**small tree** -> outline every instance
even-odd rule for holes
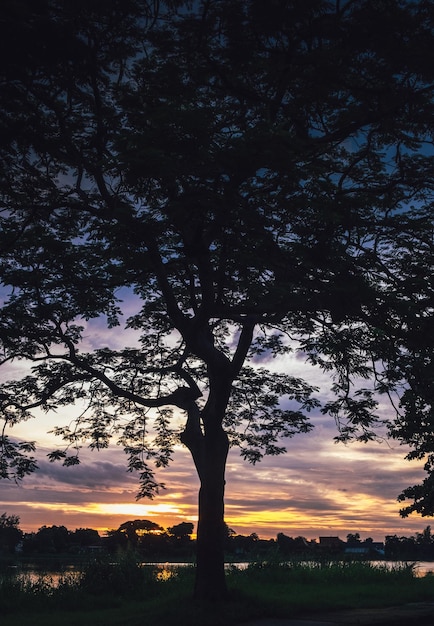
[[[97,530],[88,528],[77,528],[71,536],[71,541],[75,544],[81,547],[98,546],[101,544],[101,538]]]
[[[167,529],[169,535],[179,540],[184,541],[190,541],[194,528],[194,524],[186,522],[182,522]]]
[[[38,551],[42,553],[57,553],[66,552],[71,545],[72,533],[64,525],[58,526],[54,525],[50,526],[43,525],[36,533],[34,539]]]
[[[379,397],[389,396],[396,411],[386,422],[393,435],[413,445],[415,456],[430,455],[426,470],[432,470],[432,265],[433,77],[430,57],[434,42],[430,3],[309,0],[305,2],[223,0],[163,3],[155,16],[144,2],[45,0],[16,7],[8,2],[2,18],[7,27],[2,40],[12,61],[0,76],[1,179],[0,279],[5,287],[0,320],[2,363],[20,359],[33,366],[29,373],[2,385],[0,399],[5,428],[32,416],[35,408],[51,411],[80,401],[76,424],[61,425],[54,431],[66,441],[66,448],[53,451],[49,460],[77,464],[81,445],[104,449],[115,434],[128,456],[128,469],[140,475],[139,497],[155,495],[161,486],[151,469],[169,464],[174,444],[180,441],[189,449],[200,480],[196,596],[220,599],[226,592],[224,570],[224,490],[228,446],[239,446],[243,457],[254,464],[264,455],[285,452],[284,440],[313,428],[306,414],[320,405],[312,385],[286,371],[267,370],[265,364],[294,350],[331,375],[331,395],[320,409],[336,420],[339,440],[371,440],[385,415],[377,410]],[[139,307],[125,322],[140,335],[137,345],[116,349],[110,344],[83,350],[86,320],[104,315],[118,341],[122,309],[121,294],[134,293]],[[0,442],[0,476],[21,478],[36,468],[32,442],[14,441],[4,429]],[[418,500],[417,511],[432,512],[432,489],[403,493]]]
[[[137,547],[141,539],[145,535],[156,532],[161,533],[164,529],[156,523],[148,520],[140,520],[138,519],[133,521],[128,521],[121,524],[117,530],[109,531],[108,535],[111,539],[110,543],[115,543],[121,547]]]
[[[351,533],[347,534],[347,543],[353,545],[362,543],[361,542],[360,535],[357,531],[356,533]]]
[[[8,515],[4,512],[0,517],[0,554],[3,550],[8,553],[13,553],[16,547],[21,541],[23,538],[23,533],[19,527],[20,518],[15,515]]]
[[[191,536],[194,529],[194,523],[182,522],[171,527],[167,528],[169,547],[173,550],[173,554],[178,558],[184,557],[185,558],[191,558],[192,553],[194,553],[194,543]]]

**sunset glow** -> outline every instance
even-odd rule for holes
[[[275,538],[278,532],[313,539],[326,535],[345,537],[350,531],[381,541],[388,533],[409,536],[423,530],[430,521],[416,516],[404,520],[399,517],[399,504],[395,499],[402,488],[418,480],[421,473],[421,463],[403,461],[403,448],[377,444],[346,446],[333,444],[334,427],[321,417],[312,433],[289,441],[287,455],[266,458],[255,466],[242,462],[236,450],[231,450],[228,461],[226,495],[226,522],[236,533],[247,535],[255,533],[264,538]],[[47,462],[41,454],[39,471],[19,485],[6,481],[0,484],[0,511],[19,515],[24,532],[35,531],[43,525],[64,525],[71,530],[82,527],[93,528],[103,533],[133,519],[149,519],[165,528],[184,521],[197,523],[197,493],[199,484],[189,453],[183,449],[176,450],[172,465],[159,471],[157,476],[167,487],[152,501],[136,501],[137,483],[135,477],[125,471],[125,456],[117,447],[97,453],[84,452],[82,465],[69,468]],[[35,438],[37,422],[27,422]]]
[[[350,531],[381,541],[388,534],[411,535],[422,531],[430,521],[414,515],[407,519],[400,519],[397,495],[408,485],[417,483],[422,477],[422,463],[404,461],[405,447],[385,439],[367,444],[335,444],[334,439],[337,433],[334,419],[318,414],[310,415],[315,428],[311,433],[297,436],[284,442],[288,453],[275,457],[267,457],[253,466],[243,461],[236,449],[231,450],[228,459],[226,478],[226,522],[236,533],[249,535],[255,533],[264,538],[275,538],[278,532],[313,539],[323,535],[338,535],[344,538]],[[54,426],[70,422],[81,409],[79,404],[66,408],[59,414],[37,412],[35,419],[17,425],[11,431],[11,436],[36,441],[40,449],[38,454],[39,470],[19,484],[8,481],[0,482],[0,511],[20,516],[20,526],[25,532],[38,530],[42,525],[64,525],[71,530],[81,527],[93,528],[102,533],[132,519],[149,519],[165,528],[184,521],[197,523],[197,502],[199,483],[190,454],[182,445],[175,445],[172,464],[157,471],[157,481],[167,485],[154,500],[136,501],[138,486],[137,477],[126,471],[126,457],[118,445],[92,454],[85,446],[81,452],[82,464],[67,469],[58,463],[48,463],[46,455],[49,450],[61,446],[62,442],[48,433]],[[292,352],[283,362],[266,363],[275,370],[289,369],[296,376],[303,376],[326,394],[328,380],[324,373],[307,365]],[[91,350],[96,344],[119,344],[134,337],[110,332],[101,320],[90,320],[85,334]],[[20,372],[21,366],[15,363],[11,369],[3,368],[1,374],[3,380]],[[180,428],[184,417],[180,413],[175,417]],[[383,410],[386,414],[390,407],[384,406]]]

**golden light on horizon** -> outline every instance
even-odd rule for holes
[[[27,503],[27,507],[49,510],[61,510],[72,513],[84,513],[96,515],[114,516],[147,517],[153,517],[159,515],[174,514],[183,515],[184,511],[178,505],[164,503],[152,504],[122,503],[96,503],[80,505],[62,502],[50,503],[41,503]]]
[[[253,503],[261,501],[253,499],[248,506],[226,505],[226,521],[229,527],[234,529],[239,534],[248,534],[255,532],[265,538],[275,537],[280,532],[291,535],[300,533],[301,528],[303,536],[314,538],[329,531],[333,535],[343,531],[352,532],[354,528],[363,533],[381,533],[386,524],[386,519],[396,518],[398,523],[398,503],[368,493],[360,492],[354,493],[327,485],[315,490],[314,486],[302,480],[310,497],[304,498],[299,494],[294,494],[295,503],[288,499],[287,506],[278,510],[271,508],[254,508]],[[376,511],[375,520],[372,519],[372,511]],[[321,508],[320,502],[324,502],[324,509]]]
[[[231,451],[228,463],[225,510],[225,521],[237,534],[248,535],[255,533],[262,539],[275,539],[278,533],[314,539],[324,535],[336,535],[344,538],[348,532],[359,532],[380,541],[389,534],[408,536],[421,531],[427,524],[416,515],[404,520],[399,517],[400,504],[395,500],[400,488],[417,480],[415,475],[422,467],[422,461],[409,462],[403,459],[404,448],[382,444],[338,446],[328,440],[326,435],[320,433],[316,438],[298,440],[292,450],[292,458],[266,458],[256,470],[241,461],[236,450]],[[0,511],[19,515],[23,532],[34,532],[44,525],[64,525],[69,529],[92,528],[101,533],[117,528],[128,520],[149,519],[166,529],[183,521],[197,523],[197,491],[199,482],[187,452],[177,449],[176,460],[160,477],[169,487],[153,500],[135,501],[136,485],[129,476],[125,481],[124,452],[115,447],[96,455],[83,451],[83,464],[72,469],[41,462],[42,475],[31,477],[11,495],[4,489]]]
[[[27,509],[37,511],[36,517],[39,521],[25,524],[25,532],[35,531],[43,525],[65,525],[69,528],[71,524],[76,527],[89,527],[101,532],[116,528],[128,520],[141,519],[149,519],[166,528],[182,521],[197,523],[197,510],[190,507],[165,502],[152,504],[144,504],[124,502],[110,503],[86,503],[80,504],[64,502],[53,502],[49,503],[39,502],[18,502]]]
[[[165,503],[153,504],[121,503],[102,503],[100,504],[92,504],[87,506],[87,511],[104,515],[120,515],[140,517],[146,516],[151,517],[162,514],[178,514],[183,512],[180,506]]]

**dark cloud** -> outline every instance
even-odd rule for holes
[[[290,498],[276,498],[262,499],[258,502],[257,500],[249,500],[226,498],[226,506],[233,507],[245,512],[256,511],[260,508],[269,511],[323,511],[327,510],[336,512],[340,510],[339,506],[329,498],[310,498],[309,497],[296,499]]]
[[[57,483],[78,486],[88,489],[95,489],[102,490],[110,488],[114,485],[132,483],[136,482],[131,475],[126,472],[125,464],[115,463],[111,463],[107,461],[97,461],[93,460],[69,467],[66,467],[57,462],[51,463],[44,461],[40,463],[38,474],[40,480],[56,481]]]

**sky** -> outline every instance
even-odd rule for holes
[[[236,448],[231,450],[228,459],[226,481],[226,522],[238,535],[256,533],[262,538],[275,538],[280,531],[291,537],[302,536],[312,540],[324,536],[338,536],[344,540],[348,533],[360,533],[362,540],[369,537],[382,542],[386,535],[410,536],[423,531],[431,519],[413,515],[403,520],[399,515],[398,494],[407,486],[415,484],[423,478],[422,463],[404,461],[406,449],[397,442],[384,440],[367,444],[355,443],[346,445],[333,442],[338,430],[332,418],[314,412],[309,416],[315,427],[310,433],[297,435],[286,441],[287,454],[267,458],[253,466],[242,460]],[[0,513],[20,516],[20,528],[25,532],[32,532],[44,525],[64,525],[71,530],[78,528],[94,528],[102,534],[131,519],[149,519],[166,528],[183,521],[197,523],[197,496],[199,484],[189,452],[180,444],[175,451],[172,464],[158,471],[157,480],[165,483],[166,489],[153,499],[136,501],[138,487],[137,478],[126,471],[126,458],[121,448],[115,445],[100,452],[82,451],[80,465],[67,468],[58,463],[48,463],[46,453],[62,444],[46,431],[71,420],[72,415],[62,409],[62,414],[40,414],[35,418],[15,427],[8,434],[13,437],[35,440],[38,445],[39,470],[18,484],[7,480],[0,481]],[[114,338],[109,338],[103,320],[90,320],[85,330],[85,349],[108,344],[113,348],[131,344],[134,337],[115,329]],[[281,365],[292,375],[305,375],[309,382],[325,390],[328,382],[324,374],[304,363],[303,359],[290,354]],[[20,373],[21,364],[0,367],[0,378],[4,380]],[[384,413],[392,409],[384,405]]]
[[[431,520],[414,515],[406,519],[400,518],[397,496],[406,487],[420,482],[424,476],[421,463],[404,461],[406,449],[395,441],[372,442],[368,444],[337,444],[332,440],[337,433],[333,419],[314,412],[311,416],[315,430],[287,441],[287,454],[275,457],[269,457],[254,466],[243,461],[235,448],[229,454],[226,479],[226,522],[236,533],[245,534],[255,533],[264,538],[273,538],[280,532],[295,537],[300,535],[310,539],[331,535],[345,538],[348,533],[359,532],[362,537],[382,541],[386,535],[395,534],[409,536],[423,530]],[[5,480],[0,481],[0,514],[19,515],[21,529],[26,532],[35,531],[43,525],[64,525],[71,530],[82,527],[94,528],[102,533],[132,519],[149,519],[166,528],[183,521],[193,522],[196,526],[198,481],[189,452],[181,446],[176,448],[172,464],[157,473],[157,480],[165,483],[167,488],[151,501],[134,499],[139,486],[136,477],[126,472],[126,456],[117,445],[99,452],[82,451],[80,465],[66,468],[59,463],[49,463],[46,455],[52,448],[53,438],[47,431],[70,420],[72,414],[65,411],[61,414],[44,416],[39,411],[36,418],[18,426],[8,433],[12,436],[35,441],[38,445],[39,470],[18,484]],[[107,330],[102,320],[94,320],[87,324],[84,350],[107,345],[113,348],[129,346],[134,339],[133,332],[114,329],[114,338],[108,339]],[[327,383],[321,373],[288,356],[288,362],[281,365],[294,375],[305,375],[309,383],[325,388]],[[0,368],[0,381],[21,373],[21,364],[9,364]]]

